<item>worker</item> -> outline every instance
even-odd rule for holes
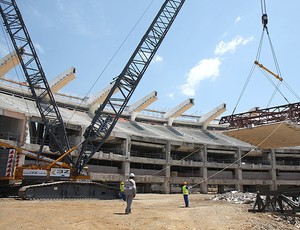
[[[129,177],[130,178],[125,181],[125,192],[127,204],[127,206],[125,210],[125,214],[130,214],[131,212],[131,208],[133,199],[136,195],[136,183],[134,179],[135,178],[135,174],[134,173],[130,173]]]
[[[123,200],[126,201],[126,198],[124,190],[124,183],[122,180],[120,183],[120,195]]]
[[[189,193],[187,182],[184,182],[184,185],[182,187],[182,192],[185,204],[185,207],[189,207],[189,201],[188,197]]]

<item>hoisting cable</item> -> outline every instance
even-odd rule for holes
[[[282,76],[277,59],[275,52],[270,36],[267,25],[268,21],[268,16],[267,16],[265,0],[261,0],[262,16],[263,31],[266,31],[267,34],[270,47],[273,57],[274,62],[278,76]],[[275,88],[271,98],[267,106],[268,108],[270,105],[272,100],[277,92],[278,91],[288,103],[290,103],[284,95],[279,90],[279,86],[283,83],[292,94],[299,100],[300,100],[300,98],[296,93],[285,81],[281,80],[280,80]],[[275,85],[274,82],[273,85]],[[255,59],[258,60],[260,59]],[[269,80],[270,82],[270,79]]]
[[[20,65],[14,62],[14,58],[13,60],[13,65],[15,66],[14,70],[17,78],[20,83],[20,87],[21,91],[24,96],[22,97],[26,106],[27,112],[29,116],[32,116],[32,112],[31,114],[28,103],[26,99],[25,100],[25,95],[26,95],[23,88],[23,85],[21,85],[21,82],[25,80],[26,83],[27,81],[23,74],[23,78],[20,77],[20,72],[22,72]],[[4,26],[1,26],[2,31],[5,42],[8,48],[8,52],[11,53],[13,53],[13,50],[15,50],[12,44],[13,43],[8,42],[8,36],[6,32],[5,31]],[[2,18],[1,19],[1,24],[4,25]],[[4,78],[3,81],[7,81],[9,80]],[[18,68],[16,67],[17,65],[18,67]],[[28,90],[28,85],[27,88]]]
[[[266,31],[269,43],[273,58],[277,73],[278,73],[277,76],[282,76],[281,75],[281,74],[279,66],[275,52],[270,36],[267,25],[268,21],[268,18],[266,12],[265,0],[264,1],[264,3],[265,11],[262,17],[262,22],[264,27],[263,32],[264,30]],[[283,95],[279,90],[279,88],[281,84],[283,79],[280,77],[280,79],[278,78],[276,79],[280,80],[274,90],[274,91],[267,105],[267,107],[269,107],[271,103],[277,92],[278,91],[279,91],[285,100],[289,103],[289,102]],[[260,60],[258,59],[257,59],[255,60]]]
[[[260,55],[262,47],[264,35],[265,29],[267,28],[266,26],[268,22],[268,19],[266,14],[263,9],[263,6],[261,6],[262,12],[262,19],[263,29],[260,40],[256,56],[256,60],[259,60]],[[242,90],[240,94],[236,104],[231,115],[235,114],[235,112],[244,93],[252,76],[255,69],[255,65],[253,62],[253,64],[247,78]],[[262,1],[261,0],[261,5],[263,5]]]
[[[261,0],[261,6],[262,14],[262,18],[263,30],[267,29],[266,30],[268,34],[268,30],[267,26],[268,22],[268,17],[266,11],[266,5],[265,0]]]
[[[240,101],[244,93],[251,78],[255,69],[255,64],[254,62],[249,73],[246,81],[240,94],[236,104],[231,115],[235,114],[235,112]],[[256,56],[256,60],[259,60],[260,55],[262,47],[263,40],[264,34],[264,30],[263,30],[260,40],[258,50]]]
[[[279,89],[280,85],[283,83],[287,88],[287,89],[291,91],[297,99],[300,99],[300,98],[296,93],[294,90],[292,90],[290,86],[280,77],[281,73],[272,42],[270,36],[267,24],[268,24],[268,17],[266,9],[266,5],[265,0],[261,0],[261,9],[262,15],[261,19],[263,27],[262,35],[261,36],[257,53],[256,58],[254,64],[259,61],[263,43],[264,35],[265,31],[266,32],[268,39],[271,51],[276,69],[277,74],[275,74],[271,73],[274,76],[278,76],[278,78],[276,77],[279,81],[277,85],[270,79],[266,73],[264,73],[265,75],[274,87],[275,88],[273,93],[266,107],[269,107],[273,99],[277,92],[279,92],[284,99],[288,104],[290,103],[287,99]],[[232,115],[234,114],[247,86],[253,73],[255,66],[256,65],[253,65],[251,69],[247,79],[241,93],[235,106],[233,110]],[[270,73],[267,69],[263,69],[265,70]]]
[[[253,62],[260,67],[260,72],[261,70],[262,74],[264,74],[269,81],[274,87],[277,90],[275,91],[274,91],[272,96],[271,99],[274,97],[276,92],[278,91],[286,101],[289,104],[290,103],[286,97],[284,95],[279,88],[279,84],[276,85],[274,82],[266,72],[270,73],[272,75],[277,79],[278,79],[280,83],[283,81],[283,78],[282,78],[278,75],[274,73],[261,64],[257,61]],[[271,102],[271,100],[270,100],[267,107],[269,107],[269,106]]]
[[[80,103],[76,108],[71,116],[68,121],[69,123],[71,119],[72,119],[75,114],[77,110],[83,103],[85,98],[87,98],[90,93],[96,84],[99,80],[100,78],[109,66],[114,59],[118,53],[130,36],[139,23],[146,13],[152,4],[153,4],[154,0],[152,0],[135,24],[125,38],[112,56],[109,60],[107,64],[106,64],[104,68],[99,75],[92,85],[83,98]]]

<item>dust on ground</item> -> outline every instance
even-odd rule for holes
[[[252,213],[247,211],[253,206],[249,204],[237,204],[211,200],[212,195],[196,194],[189,195],[190,203],[190,207],[185,209],[182,195],[178,194],[138,194],[133,202],[132,214],[126,215],[124,213],[126,205],[124,201],[120,200],[42,200],[27,201],[10,198],[4,198],[0,199],[0,230],[23,229],[75,229],[94,230],[98,229],[115,230],[147,229],[172,230],[181,229],[198,230],[245,230],[253,229],[257,230],[264,229],[298,229],[295,225],[289,224],[281,220],[275,215],[268,213]]]

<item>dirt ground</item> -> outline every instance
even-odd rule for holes
[[[89,230],[102,229],[126,230],[135,229],[163,230],[166,229],[174,230],[178,229],[201,230],[229,230],[237,229],[241,230],[256,229],[298,229],[296,226],[280,221],[278,217],[268,213],[253,213],[246,211],[252,206],[249,204],[235,204],[219,201],[214,201],[210,199],[213,195],[193,194],[190,195],[190,208],[185,208],[183,199],[180,194],[165,195],[157,194],[138,194],[133,202],[132,214],[124,215],[125,203],[121,200],[42,200],[26,201],[9,198],[4,198],[0,199],[0,230],[23,229],[85,229]]]

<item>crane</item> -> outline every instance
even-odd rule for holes
[[[80,175],[91,158],[100,149],[111,133],[141,79],[175,19],[178,13],[186,0],[165,0],[159,11],[119,76],[114,79],[112,88],[104,101],[96,111],[90,125],[89,125],[84,134],[85,139],[81,145],[77,160],[74,164],[68,154],[68,162],[72,168],[73,178]],[[21,63],[31,90],[42,117],[44,123],[49,134],[53,138],[54,144],[53,149],[59,149],[62,156],[70,149],[63,123],[54,99],[45,76],[18,8],[14,0],[0,0],[0,10],[8,32],[20,59],[22,54],[30,60]],[[49,183],[30,185],[22,187],[19,192],[20,196],[25,199],[38,198],[72,198],[76,197],[95,198],[111,198],[111,188],[98,183],[85,181],[61,181]],[[119,98],[113,98],[113,93],[117,88],[120,93]],[[114,100],[123,102],[121,105],[115,105]],[[41,84],[41,90],[35,90],[38,84]],[[22,45],[20,49],[16,41],[21,42]],[[27,66],[32,63],[35,64],[35,68]],[[24,51],[27,46],[32,52]],[[55,117],[47,117],[51,115],[55,113]],[[21,31],[23,36],[17,34]],[[57,140],[63,139],[63,143]]]

